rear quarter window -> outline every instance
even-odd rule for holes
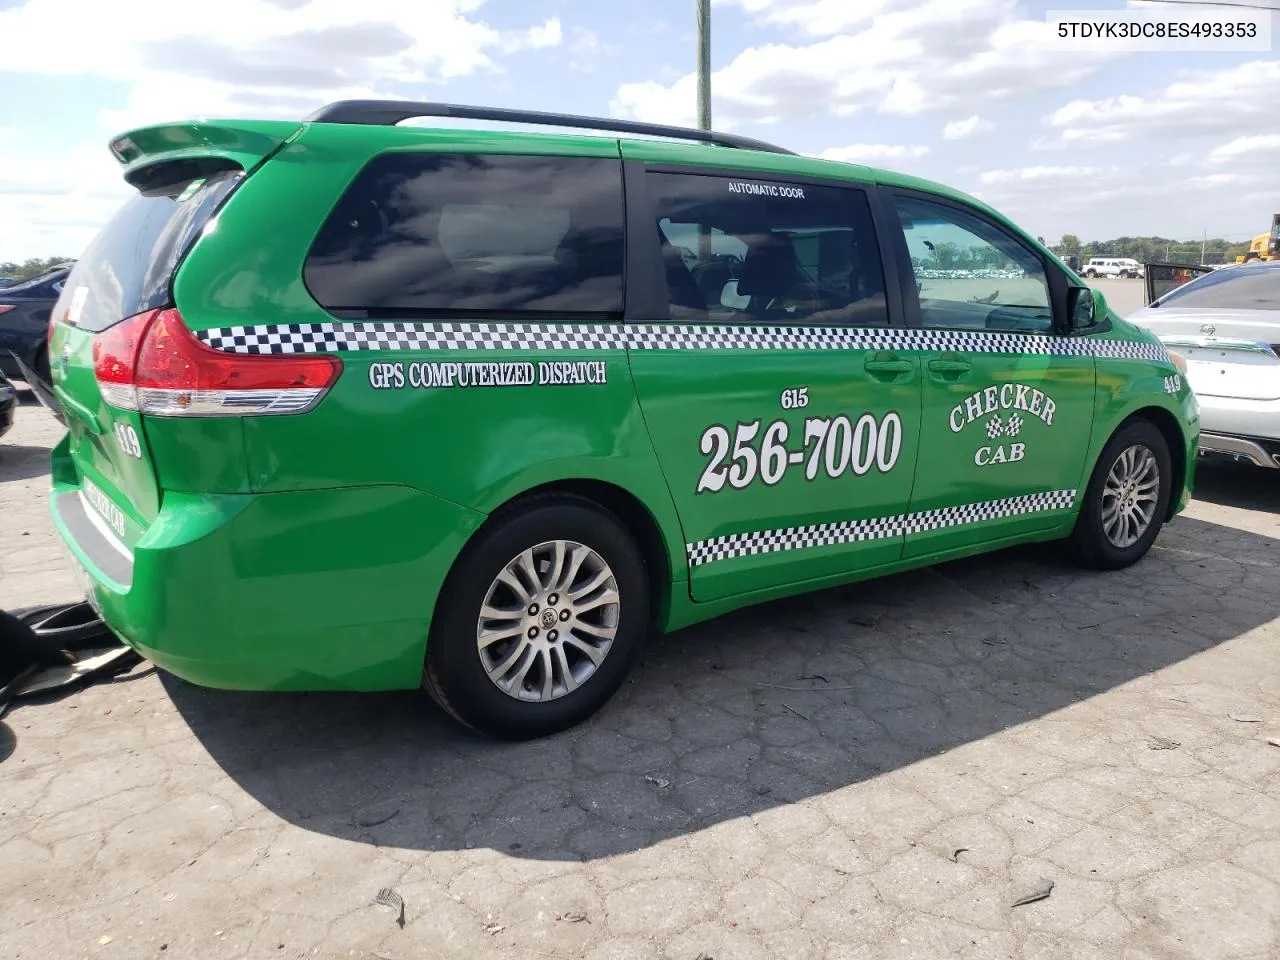
[[[361,172],[322,226],[305,263],[304,280],[316,302],[335,314],[365,316],[573,315],[614,316],[622,312],[624,243],[621,162],[613,159],[396,153],[375,158]]]

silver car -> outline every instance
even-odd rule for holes
[[[1264,467],[1280,469],[1280,261],[1250,263],[1205,273],[1166,292],[1127,318],[1151,330],[1185,365],[1185,375],[1199,402],[1201,414],[1201,453],[1226,455]]]

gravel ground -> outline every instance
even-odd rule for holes
[[[249,695],[203,690],[155,673],[14,710],[0,726],[0,956],[20,958],[540,958],[714,960],[886,958],[1236,958],[1258,960],[1280,956],[1280,749],[1267,741],[1280,736],[1280,482],[1259,470],[1205,468],[1197,501],[1133,570],[1086,576],[1063,564],[1053,549],[1020,549],[748,610],[653,643],[633,681],[607,710],[582,728],[535,744],[495,746],[446,722],[420,695]],[[0,447],[0,607],[76,597],[46,512],[47,457],[57,426],[40,407],[25,407]],[[405,925],[373,898],[386,886],[403,896]],[[1049,898],[1013,907],[1044,879],[1054,881]]]

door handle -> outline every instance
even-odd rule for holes
[[[865,370],[874,374],[887,374],[896,375],[909,373],[914,369],[912,361],[904,359],[887,358],[867,359],[864,365]]]
[[[969,372],[972,368],[972,363],[966,360],[958,359],[934,359],[927,364],[930,372],[945,374],[956,374]]]

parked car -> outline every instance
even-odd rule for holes
[[[1195,402],[1172,358],[1154,337],[1109,311],[1103,295],[1075,281],[1042,245],[986,205],[940,184],[804,156],[739,136],[622,121],[436,104],[359,101],[333,104],[303,122],[206,121],[132,131],[111,144],[134,195],[82,255],[54,312],[52,383],[70,429],[53,453],[51,510],[96,606],[113,629],[158,666],[200,684],[241,689],[427,689],[453,715],[487,734],[523,739],[562,729],[594,713],[624,681],[650,628],[675,629],[750,604],[1019,543],[1066,539],[1083,564],[1111,570],[1137,562],[1189,496],[1198,428]],[[404,119],[442,116],[651,135],[665,140],[397,126]]]
[[[51,311],[61,293],[70,270],[70,266],[63,266],[0,291],[0,372],[13,379],[25,379],[17,364],[19,359],[36,373],[48,379],[47,341]]]
[[[1194,265],[1166,262],[1152,262],[1144,265],[1145,290],[1146,294],[1145,304],[1149,304],[1160,298],[1173,289],[1216,269],[1207,265]]]
[[[1084,267],[1083,275],[1087,278],[1138,278],[1143,276],[1143,266],[1136,260],[1125,258],[1107,258],[1091,258]]]
[[[1262,261],[1215,271],[1210,268],[1181,268],[1186,278],[1165,290],[1146,307],[1130,315],[1130,319],[1155,333],[1167,347],[1185,358],[1187,379],[1199,400],[1202,422],[1199,446],[1203,453],[1230,457],[1268,468],[1280,468],[1280,261]],[[1158,292],[1156,265],[1152,265],[1147,280],[1152,293]]]
[[[11,382],[0,372],[0,436],[4,435],[13,425],[15,413],[18,403],[17,393]]]

